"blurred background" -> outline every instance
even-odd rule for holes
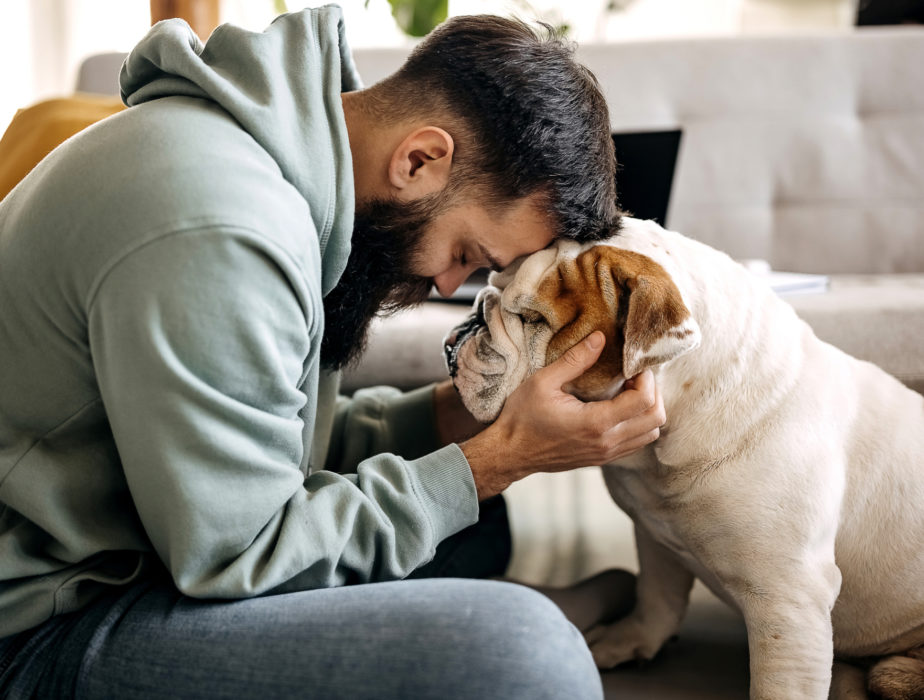
[[[446,15],[492,13],[542,19],[565,30],[571,38],[583,44],[685,36],[719,36],[744,33],[828,31],[849,31],[858,21],[870,23],[895,23],[924,17],[923,0],[568,0],[340,0],[346,17],[349,41],[354,48],[407,45]],[[169,16],[187,16],[203,40],[218,22],[232,22],[259,32],[279,13],[321,3],[274,0],[3,0],[0,4],[0,61],[3,67],[0,95],[0,132],[5,129],[17,109],[46,98],[70,94],[74,89],[80,64],[89,55],[130,49],[144,34],[153,19]]]

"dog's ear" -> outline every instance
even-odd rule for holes
[[[698,325],[684,302],[677,286],[662,266],[644,255],[607,246],[598,246],[594,249],[599,255],[598,265],[607,265],[616,288],[622,291],[619,297],[617,326],[621,326],[623,333],[623,375],[627,378],[633,377],[647,368],[675,358],[697,347],[701,340],[701,333]]]
[[[664,269],[646,256],[604,245],[596,245],[573,257],[565,257],[544,277],[535,294],[535,299],[542,303],[553,335],[547,349],[546,364],[553,362],[576,343],[595,330],[603,331],[606,344],[596,364],[569,385],[568,390],[586,400],[609,396],[620,388],[623,380],[635,376],[646,368],[674,358],[698,345],[701,337],[700,330],[683,301],[678,288]]]

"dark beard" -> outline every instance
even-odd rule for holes
[[[420,255],[424,232],[438,211],[443,208],[445,198],[441,193],[408,203],[384,200],[374,200],[357,207],[349,259],[345,270],[336,286],[324,299],[325,326],[321,349],[321,363],[326,368],[339,370],[356,363],[366,349],[370,324],[377,315],[385,315],[420,304],[427,299],[433,283],[432,279],[415,275],[409,272]]]

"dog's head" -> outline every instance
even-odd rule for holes
[[[683,301],[680,291],[662,266],[646,256],[602,243],[588,246],[562,240],[552,246],[520,260],[501,273],[492,274],[489,285],[478,296],[472,316],[447,336],[445,350],[448,369],[467,409],[481,422],[495,420],[511,392],[535,371],[552,362],[593,331],[600,330],[606,335],[606,345],[596,364],[564,389],[586,401],[612,397],[621,389],[625,379],[695,348],[700,342],[700,330]]]

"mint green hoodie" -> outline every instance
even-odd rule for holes
[[[109,586],[138,579],[156,556],[167,566],[178,588],[190,596],[229,598],[402,577],[430,559],[440,540],[477,520],[477,499],[470,469],[457,445],[437,449],[429,388],[405,395],[384,387],[337,398],[337,377],[319,369],[319,349],[324,326],[322,298],[337,283],[348,258],[354,206],[351,157],[339,92],[361,87],[346,45],[340,9],[333,6],[282,16],[260,35],[226,25],[216,30],[205,45],[178,19],[157,24],[129,56],[121,75],[122,97],[131,108],[75,136],[53,152],[0,203],[0,637],[84,605]]]

